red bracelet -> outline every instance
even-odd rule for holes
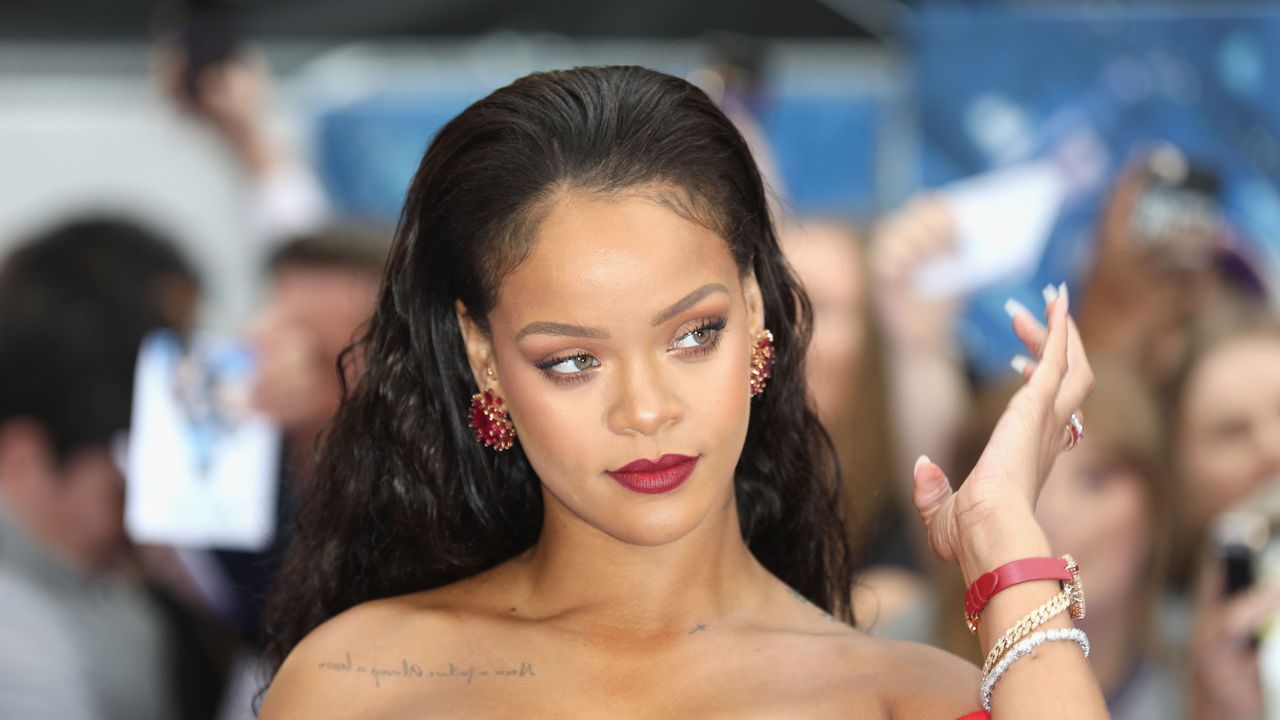
[[[1070,555],[1065,555],[1060,558],[1031,558],[1011,562],[981,576],[971,584],[965,595],[965,608],[966,622],[971,632],[977,632],[980,614],[993,596],[1012,586],[1024,582],[1042,580],[1059,580],[1071,594],[1071,614],[1074,619],[1083,619],[1085,614],[1083,587],[1080,581],[1078,566]]]

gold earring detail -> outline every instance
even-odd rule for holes
[[[773,334],[767,328],[757,335],[751,353],[750,389],[752,397],[758,396],[763,392],[772,372],[773,365],[776,357]]]

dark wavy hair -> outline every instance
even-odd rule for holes
[[[765,186],[741,134],[703,92],[683,80],[640,67],[596,67],[530,74],[474,103],[441,129],[429,146],[411,183],[376,308],[367,332],[338,365],[360,358],[364,367],[319,446],[317,475],[268,608],[269,658],[274,668],[313,627],[360,602],[446,585],[494,566],[534,545],[543,520],[540,484],[519,445],[501,455],[477,443],[466,421],[470,395],[476,391],[455,312],[457,299],[485,331],[501,280],[526,256],[536,224],[555,192],[611,193],[645,185],[675,189],[670,207],[713,228],[724,238],[743,276],[754,270],[778,353],[770,386],[753,404],[748,433],[734,479],[742,533],[750,549],[765,567],[813,603],[852,624],[849,596],[853,581],[847,538],[838,511],[837,467],[830,441],[807,403],[802,364],[810,333],[810,305],[780,253],[769,213]]]

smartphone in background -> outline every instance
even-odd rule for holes
[[[238,4],[232,0],[174,0],[163,8],[164,23],[173,35],[177,51],[183,60],[181,90],[191,102],[199,102],[200,78],[210,69],[226,63],[239,55],[245,43],[238,22]]]
[[[1212,549],[1221,564],[1223,581],[1222,594],[1228,597],[1255,586],[1280,586],[1280,477],[1265,485],[1263,490],[1217,518],[1211,530]],[[1274,617],[1262,630],[1257,639],[1257,658],[1266,720],[1280,720],[1280,617]]]
[[[1151,251],[1157,260],[1172,268],[1201,269],[1212,263],[1220,238],[1223,222],[1219,208],[1220,179],[1216,171],[1208,167],[1193,164],[1174,146],[1162,146],[1148,155],[1142,182],[1142,187],[1129,218],[1130,234],[1135,244]]]
[[[1222,571],[1223,585],[1221,589],[1222,595],[1228,597],[1250,588],[1257,582],[1261,557],[1271,542],[1271,520],[1263,513],[1251,508],[1240,508],[1223,513],[1214,523],[1212,534],[1213,551]]]

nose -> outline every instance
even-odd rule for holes
[[[683,416],[683,405],[664,376],[659,359],[646,359],[633,362],[622,363],[617,376],[617,383],[613,398],[607,412],[606,424],[613,433],[652,436],[666,427],[679,422]]]

